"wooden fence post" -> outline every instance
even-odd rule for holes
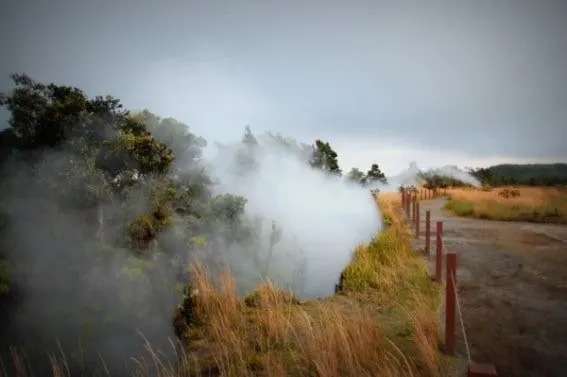
[[[443,222],[437,220],[436,227],[436,251],[435,280],[440,283],[442,282],[441,272],[442,270],[442,244]]]
[[[416,205],[417,199],[416,201],[416,196],[414,196],[412,202],[412,219],[415,224],[416,209]]]
[[[401,205],[402,209],[405,208],[405,192],[403,189],[401,192]]]
[[[431,211],[427,209],[426,213],[425,222],[425,252],[428,257],[429,257],[430,253],[430,231]]]
[[[469,362],[467,372],[467,377],[498,377],[496,370],[494,366],[490,364],[480,364],[472,362]]]
[[[416,201],[416,208],[415,227],[415,238],[417,239],[419,238],[420,228],[420,202],[418,201]]]
[[[453,252],[446,254],[446,287],[445,310],[445,350],[447,355],[454,356],[455,346],[455,333],[456,297],[456,254]]]

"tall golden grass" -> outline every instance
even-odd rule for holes
[[[360,245],[354,250],[352,262],[344,270],[341,291],[328,299],[300,302],[289,293],[279,291],[267,281],[242,300],[237,297],[235,281],[228,272],[214,279],[210,278],[202,266],[193,266],[191,324],[182,328],[182,351],[178,351],[175,362],[167,361],[147,343],[147,358],[139,359],[133,376],[183,377],[188,376],[316,376],[327,377],[382,376],[387,377],[438,376],[444,375],[442,361],[439,356],[437,310],[440,298],[438,287],[431,282],[424,262],[411,248],[410,236],[398,214],[398,204],[389,199],[382,199],[378,202],[383,213],[392,219],[391,225],[367,245]],[[65,357],[61,354],[50,356],[53,377],[70,377],[70,373]],[[28,376],[21,353],[13,352],[13,362],[19,365],[17,377]]]
[[[550,223],[567,223],[567,189],[563,188],[543,187],[512,187],[508,188],[495,188],[488,191],[469,189],[451,189],[449,193],[450,199],[445,208],[459,216],[472,217],[490,220],[517,221],[543,222]],[[519,191],[519,196],[506,198],[498,194],[507,189],[515,189]]]

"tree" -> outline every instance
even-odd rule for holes
[[[338,155],[332,148],[328,142],[324,142],[320,140],[316,140],[311,160],[310,161],[310,165],[315,168],[320,169],[331,174],[338,175],[343,174],[338,164]]]
[[[361,184],[363,184],[365,176],[364,173],[357,168],[352,168],[347,174],[345,178],[346,178],[347,181],[354,182]]]
[[[35,150],[47,147],[56,147],[73,137],[82,137],[91,145],[101,142],[110,132],[116,134],[124,122],[127,112],[123,111],[121,105],[118,100],[110,96],[88,99],[84,92],[77,88],[52,84],[47,85],[36,82],[24,74],[14,74],[10,76],[16,86],[9,94],[4,93],[0,94],[0,106],[5,106],[11,114],[9,124],[17,142],[17,148],[23,150]]]
[[[175,166],[175,174],[186,170],[200,163],[202,155],[202,149],[207,145],[206,140],[193,134],[187,125],[172,118],[162,118],[152,113],[147,109],[133,115],[133,119],[142,123],[152,135],[157,140],[166,144],[172,151],[175,157],[174,168]]]
[[[370,169],[367,173],[365,179],[365,184],[370,185],[376,182],[380,182],[386,185],[387,181],[387,180],[384,174],[379,168],[378,164],[372,164]]]
[[[245,127],[245,131],[243,136],[242,143],[243,143],[250,146],[254,145],[258,145],[258,142],[256,138],[251,131],[250,127],[248,125]]]

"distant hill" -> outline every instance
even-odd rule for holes
[[[483,182],[496,186],[501,185],[515,184],[522,185],[532,185],[536,186],[544,185],[548,186],[553,185],[563,185],[567,184],[567,163],[555,163],[551,164],[501,164],[485,168],[474,169],[471,173]]]

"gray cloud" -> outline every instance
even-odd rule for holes
[[[233,138],[247,122],[258,130],[271,129],[300,138],[316,136],[332,139],[344,134],[361,139],[397,140],[431,149],[458,150],[476,156],[487,154],[524,158],[567,157],[566,127],[567,95],[567,5],[564,1],[428,2],[381,2],[297,1],[187,2],[183,5],[139,3],[51,2],[33,4],[22,1],[3,8],[0,39],[4,46],[0,85],[5,86],[8,72],[24,71],[39,79],[72,83],[94,93],[111,93],[121,97],[129,107],[148,107],[157,112],[177,117],[193,126],[207,138]]]

